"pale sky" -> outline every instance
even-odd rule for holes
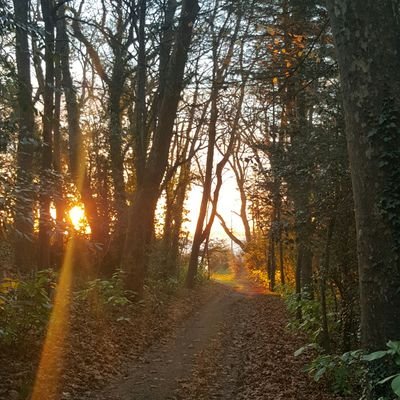
[[[230,227],[232,221],[232,226],[235,234],[241,238],[243,235],[243,226],[240,217],[235,213],[239,213],[240,209],[240,196],[236,186],[235,178],[231,175],[225,174],[223,184],[221,189],[218,207],[218,212],[224,217],[226,224]],[[193,184],[191,190],[187,198],[186,207],[189,211],[187,218],[190,220],[184,224],[184,229],[189,231],[191,236],[193,236],[196,226],[202,194],[202,187]],[[214,221],[213,227],[211,235],[213,238],[228,239],[217,217],[216,217]]]

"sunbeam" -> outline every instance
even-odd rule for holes
[[[72,281],[73,255],[74,254],[75,242],[73,234],[68,242],[62,267],[55,295],[53,309],[49,323],[46,337],[42,351],[39,365],[36,376],[33,392],[31,400],[50,400],[56,398],[63,365],[63,345],[68,334],[69,326],[71,285]]]

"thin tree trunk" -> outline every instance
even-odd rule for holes
[[[44,104],[42,121],[43,125],[43,132],[41,170],[40,209],[39,234],[39,266],[42,268],[50,268],[50,238],[52,227],[50,212],[51,195],[50,190],[52,186],[53,145],[54,101],[54,30],[55,26],[54,15],[54,6],[51,0],[41,0],[41,5],[44,22],[45,32],[45,64],[46,68],[43,95]]]
[[[303,260],[303,246],[299,245],[298,246],[296,263],[295,276],[295,287],[297,303],[296,313],[296,317],[298,321],[302,321],[302,310],[301,305],[302,295],[302,291],[301,272]]]
[[[204,240],[203,233],[203,227],[205,222],[208,204],[211,194],[212,176],[215,147],[216,133],[216,125],[218,117],[217,101],[218,97],[218,89],[215,83],[214,83],[211,96],[211,108],[208,135],[208,142],[206,166],[205,177],[203,188],[203,192],[201,201],[199,214],[196,225],[189,262],[188,271],[186,279],[186,283],[187,287],[192,288],[194,285],[198,267],[198,261],[200,253],[200,247]]]
[[[321,344],[324,349],[328,354],[330,351],[330,338],[328,320],[327,304],[326,293],[327,288],[326,287],[327,274],[329,273],[330,265],[330,251],[333,232],[335,221],[332,217],[328,224],[327,235],[325,249],[323,262],[321,266],[320,277],[320,289],[321,303],[322,325]]]
[[[278,232],[278,237],[279,255],[280,277],[280,281],[281,285],[285,285],[286,282],[284,262],[283,238],[282,231],[281,207],[281,206],[282,205],[280,203],[277,212],[277,222],[279,231]],[[281,199],[280,202],[281,203]]]
[[[124,59],[120,43],[115,46],[112,73],[109,82],[109,106],[110,120],[109,125],[110,131],[109,136],[110,154],[112,178],[114,189],[114,203],[117,217],[114,235],[115,237],[114,244],[117,243],[118,251],[120,254],[123,246],[119,246],[118,243],[122,244],[126,226],[127,209],[125,183],[124,180],[124,158],[122,152],[122,114],[121,99],[123,92],[125,80],[125,73]]]
[[[233,33],[224,59],[221,67],[218,66],[217,54],[219,49],[222,29],[218,36],[213,39],[213,57],[214,61],[213,74],[213,80],[210,97],[211,101],[210,119],[208,133],[208,141],[206,165],[206,169],[199,214],[194,235],[186,280],[186,285],[189,289],[194,287],[198,268],[198,261],[201,245],[210,234],[213,222],[216,216],[219,193],[222,183],[222,171],[229,158],[234,146],[235,129],[231,129],[231,135],[228,147],[222,159],[218,164],[216,170],[217,184],[215,189],[212,210],[209,221],[203,230],[206,217],[208,203],[211,197],[212,181],[212,177],[216,139],[216,130],[218,118],[218,100],[221,87],[226,77],[226,71],[230,64],[234,47],[240,26],[241,18],[240,14],[237,18],[235,29]],[[238,109],[235,118],[234,125],[237,129],[244,93],[244,89],[242,85]]]
[[[60,53],[62,76],[62,84],[65,95],[68,125],[69,147],[69,165],[72,178],[80,194],[85,208],[85,212],[91,229],[93,240],[100,243],[104,243],[104,231],[100,220],[99,222],[97,206],[90,185],[86,164],[86,156],[80,124],[80,109],[77,99],[69,64],[70,63],[69,56],[70,52],[65,15],[65,4],[61,4],[59,10],[57,27],[59,34],[61,46]]]
[[[53,163],[53,167],[56,174],[55,193],[54,201],[56,213],[55,244],[54,242],[53,256],[54,262],[58,267],[61,266],[63,253],[65,208],[66,209],[63,193],[62,168],[62,158],[61,142],[62,142],[60,129],[61,107],[62,74],[61,69],[61,52],[62,48],[61,43],[59,27],[59,20],[56,24],[57,30],[55,49],[55,89],[54,112],[54,117],[53,136],[54,140]]]
[[[274,234],[270,234],[270,237],[268,249],[268,269],[269,287],[271,291],[275,291],[276,277],[276,266],[275,245],[275,241]]]
[[[188,162],[187,164],[183,165],[180,173],[178,186],[176,195],[174,215],[174,224],[172,233],[171,238],[171,245],[169,253],[169,267],[168,269],[171,275],[177,275],[178,271],[179,247],[180,238],[183,221],[184,203],[186,198],[187,190],[190,180],[190,166]]]

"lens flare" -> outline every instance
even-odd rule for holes
[[[65,358],[65,343],[69,333],[70,321],[71,292],[72,288],[74,256],[76,252],[76,232],[72,232],[68,240],[53,304],[53,308],[49,322],[39,364],[37,371],[32,393],[31,400],[56,400],[60,398],[60,380],[63,374],[63,369]],[[78,155],[76,176],[75,183],[78,191],[82,193],[82,190],[86,175],[86,164],[85,159],[86,157],[85,146],[81,135],[78,139],[78,147],[80,151]],[[69,215],[72,223],[76,231],[90,233],[90,228],[84,210],[83,206],[75,206],[70,211]],[[83,223],[83,229],[80,229],[80,223]]]
[[[44,344],[33,390],[31,400],[55,400],[58,395],[59,380],[62,373],[63,363],[63,345],[68,334],[69,328],[70,298],[70,292],[72,280],[73,257],[75,244],[75,239],[72,235],[68,242],[54,300],[53,309],[49,323],[46,338]]]

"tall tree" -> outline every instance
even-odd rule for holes
[[[54,65],[55,35],[54,37],[55,23],[55,6],[53,0],[41,0],[41,7],[45,30],[45,52],[44,56],[45,62],[45,78],[43,90],[43,117],[42,128],[41,177],[40,200],[39,242],[39,265],[44,268],[50,268],[50,248],[51,218],[50,214],[51,192],[50,190],[53,179],[52,175],[53,159],[53,135],[54,113],[54,87],[55,82]]]
[[[222,171],[230,156],[234,143],[234,134],[233,129],[230,133],[229,143],[226,151],[216,168],[217,182],[214,193],[214,201],[213,210],[208,221],[206,221],[208,204],[211,197],[214,166],[214,156],[217,139],[217,126],[219,115],[219,109],[218,105],[223,87],[226,81],[240,27],[242,16],[241,12],[235,16],[233,31],[227,42],[225,42],[226,36],[225,34],[234,11],[233,7],[229,8],[226,14],[223,14],[221,26],[218,26],[219,19],[220,5],[217,1],[210,20],[210,26],[212,34],[212,57],[213,61],[212,80],[210,95],[211,110],[210,111],[210,118],[208,126],[208,137],[206,165],[200,209],[193,240],[186,281],[186,285],[190,288],[194,286],[198,267],[198,260],[202,243],[207,240],[210,234],[217,207],[219,193],[222,183]],[[241,112],[237,110],[237,121]],[[222,53],[224,46],[227,46],[225,53]]]
[[[400,90],[400,43],[399,39],[400,19],[400,2],[386,0],[377,2],[372,0],[362,1],[327,0],[337,50],[343,94],[346,121],[347,139],[350,161],[356,216],[360,282],[361,308],[361,335],[363,347],[372,349],[383,348],[388,339],[399,339],[400,313],[400,217],[398,212],[400,205],[400,100],[398,94]]]
[[[19,130],[18,137],[17,166],[16,197],[16,201],[14,225],[16,233],[15,242],[15,263],[20,270],[29,270],[32,264],[33,217],[33,200],[34,194],[32,186],[33,182],[32,166],[35,146],[34,123],[34,110],[32,98],[31,70],[30,53],[28,38],[29,28],[28,24],[29,0],[14,0],[14,8],[16,27],[16,55],[18,90],[17,96],[18,104],[18,126]]]
[[[151,148],[143,170],[143,177],[138,181],[130,210],[129,222],[125,248],[122,265],[128,276],[127,287],[142,295],[147,263],[147,259],[152,232],[156,205],[159,197],[160,187],[168,162],[169,148],[173,134],[173,129],[183,84],[185,66],[191,42],[193,28],[199,9],[198,0],[184,0],[181,5],[181,12],[179,26],[175,34],[173,46],[168,61],[165,76],[165,88],[159,101],[159,110],[157,114],[158,123],[154,133]]]
[[[80,124],[80,105],[77,98],[76,88],[74,87],[72,74],[70,68],[70,40],[67,30],[67,23],[65,11],[65,3],[59,4],[57,23],[57,33],[60,58],[60,66],[62,74],[62,86],[65,97],[65,103],[67,114],[68,129],[69,149],[69,169],[72,179],[78,190],[85,208],[92,234],[94,240],[101,243],[104,242],[104,233],[102,227],[102,223],[98,217],[98,213],[97,206],[90,183],[86,162],[86,152],[84,146],[82,130]]]
[[[128,50],[133,40],[131,32],[133,23],[137,19],[132,17],[134,4],[124,7],[121,0],[112,3],[113,16],[111,28],[106,27],[107,15],[106,3],[102,3],[103,7],[101,22],[95,25],[103,35],[112,53],[111,72],[107,71],[107,61],[101,59],[98,49],[86,36],[82,30],[78,17],[79,13],[76,14],[72,24],[74,35],[85,46],[95,70],[106,86],[108,94],[107,115],[109,119],[108,142],[110,150],[110,156],[111,174],[114,187],[114,205],[116,216],[113,244],[117,246],[119,254],[121,251],[121,245],[126,226],[127,214],[126,192],[124,174],[123,131],[123,102],[124,88],[128,74],[127,69],[128,61],[131,57]],[[143,62],[140,57],[140,66]]]
[[[359,264],[361,307],[361,337],[363,346],[370,349],[383,348],[388,339],[399,339],[400,314],[400,169],[400,100],[398,94],[400,90],[400,43],[399,39],[400,19],[400,1],[327,0],[336,46],[343,92],[348,148],[350,161],[355,207]]]

